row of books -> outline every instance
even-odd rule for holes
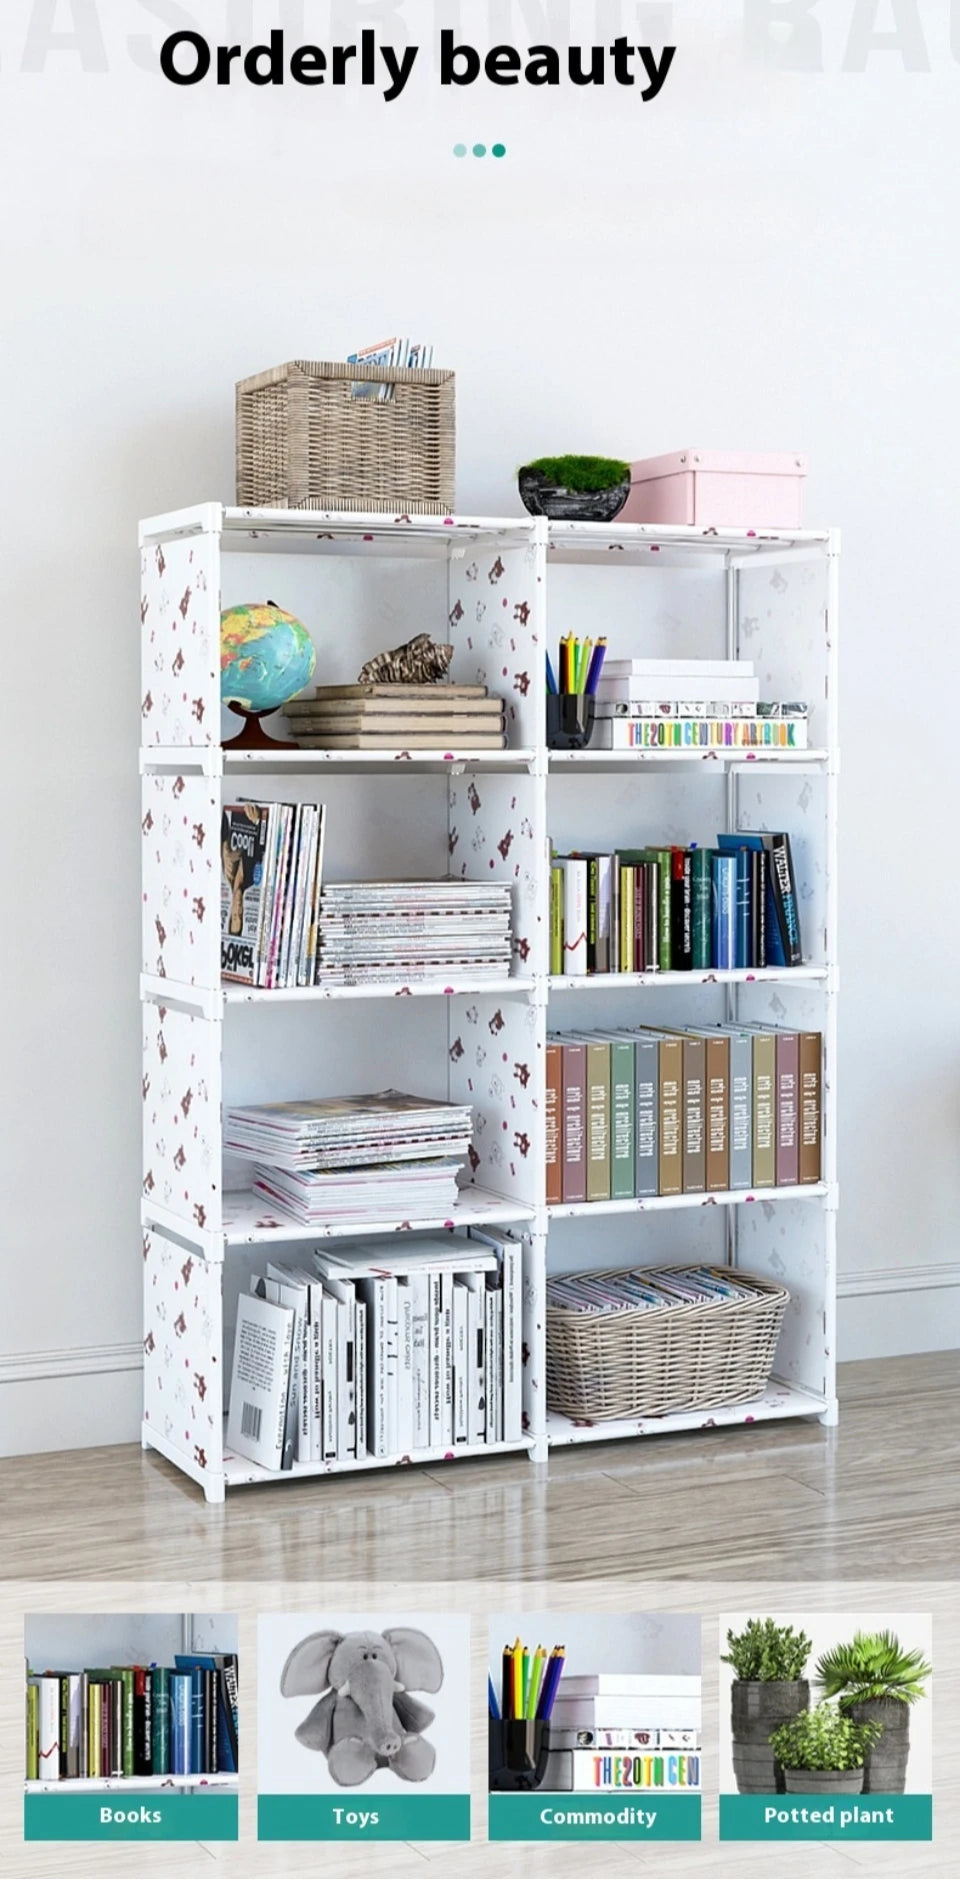
[[[464,685],[441,682],[416,685],[384,681],[345,686],[319,687],[288,702],[283,709],[298,744],[304,748],[392,750],[504,749],[505,745],[505,716],[503,699],[489,694],[484,684]]]
[[[818,1183],[821,1178],[822,1096],[822,1034],[761,1025],[733,1024],[701,1029],[642,1028],[551,1035],[546,1051],[546,1190],[548,1205],[744,1190]]]
[[[224,1123],[224,1149],[255,1164],[253,1189],[274,1208],[306,1226],[341,1220],[370,1221],[395,1216],[447,1214],[456,1206],[458,1175],[470,1148],[472,1117],[470,1106],[437,1102],[392,1090],[374,1094],[227,1108]]]
[[[806,750],[808,746],[808,712],[805,704],[772,702],[760,703],[755,714],[718,714],[714,708],[694,715],[681,702],[671,701],[652,711],[639,713],[616,710],[601,717],[592,741],[596,747],[617,750],[639,749],[751,750]]]
[[[716,848],[657,845],[608,853],[580,852],[552,859],[550,883],[550,971],[567,976],[618,973],[746,969],[799,966],[803,961],[799,898],[790,840],[786,832],[748,834],[720,833]]]
[[[602,748],[621,749],[693,748],[806,749],[808,732],[807,703],[760,701],[759,680],[752,661],[626,659],[606,662],[597,690],[596,716],[599,722],[594,742]]]
[[[238,1766],[238,1694],[237,1659],[235,1654],[177,1654],[172,1668],[149,1665],[85,1669],[80,1672],[28,1673],[26,1692],[26,1779],[43,1781],[223,1773],[236,1773]]]
[[[440,880],[341,883],[325,886],[320,899],[317,984],[331,986],[430,980],[463,973],[476,980],[498,983],[509,978],[512,952],[510,883]]]
[[[517,1441],[522,1437],[522,1242],[510,1234],[472,1231],[470,1235],[406,1236],[403,1247],[344,1245],[340,1251],[314,1250],[299,1260],[276,1260],[251,1281],[251,1293],[239,1295],[227,1434],[229,1448],[269,1469],[292,1469],[293,1465],[412,1455],[418,1451]]]
[[[308,986],[314,982],[318,957],[318,923],[322,876],[325,816],[323,805],[243,802],[223,807],[221,821],[221,971],[224,979],[268,988]]]

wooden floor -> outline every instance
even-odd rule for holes
[[[840,1430],[794,1424],[561,1451],[544,1471],[510,1460],[237,1491],[218,1509],[162,1460],[131,1447],[0,1461],[0,1873],[28,1876],[246,1876],[315,1874],[455,1880],[649,1875],[671,1880],[909,1879],[960,1874],[960,1586],[960,1378],[955,1354],[844,1366]],[[314,1614],[346,1604],[357,1610],[458,1611],[473,1614],[473,1691],[485,1691],[486,1615],[504,1609],[693,1611],[703,1615],[704,1721],[704,1840],[701,1847],[485,1846],[485,1711],[481,1700],[473,1715],[473,1844],[334,1848],[256,1845],[255,1663],[257,1613],[287,1609]],[[233,1610],[239,1619],[242,1717],[241,1840],[238,1845],[23,1845],[21,1820],[23,1614],[54,1611]],[[934,1738],[935,1840],[932,1846],[780,1844],[774,1849],[717,1844],[718,1615],[742,1611],[931,1612],[934,1616]]]
[[[236,1489],[219,1508],[206,1505],[199,1489],[159,1456],[127,1446],[0,1461],[1,1578],[189,1577],[206,1580],[423,1580],[732,1579],[757,1572],[771,1578],[911,1576],[921,1579],[951,1579],[960,1558],[960,1359],[946,1353],[842,1366],[840,1429],[792,1422],[555,1451],[543,1470],[520,1457]]]

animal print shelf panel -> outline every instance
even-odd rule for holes
[[[148,1202],[158,1203],[193,1227],[219,1233],[222,1220],[220,1126],[221,1081],[220,1058],[221,1026],[176,1008],[147,1001],[143,1007],[143,1191]]]
[[[455,648],[454,676],[463,683],[483,683],[505,702],[506,741],[509,747],[533,747],[542,742],[545,734],[544,657],[545,553],[535,540],[510,548],[480,547],[450,561],[448,635]]]
[[[141,626],[142,632],[141,741],[144,746],[181,747],[206,746],[220,742],[219,593],[219,536],[199,534],[145,546],[141,552]]]
[[[220,984],[220,806],[218,790],[207,778],[193,776],[153,775],[142,779],[142,971],[186,985],[215,990]]]
[[[144,1423],[183,1452],[197,1468],[221,1473],[223,1396],[220,1266],[211,1266],[155,1229],[144,1229],[142,1245],[144,1272]]]

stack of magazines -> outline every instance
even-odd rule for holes
[[[470,1106],[440,1103],[392,1090],[376,1094],[232,1108],[225,1115],[224,1150],[256,1163],[254,1191],[307,1227],[338,1220],[375,1220],[388,1215],[433,1217],[453,1211],[457,1195],[457,1175],[469,1151],[472,1115]]]
[[[509,977],[512,947],[510,919],[511,891],[509,883],[444,880],[342,883],[324,886],[320,903],[317,984],[339,986],[395,981],[425,981],[458,973],[474,980],[500,982]]]
[[[323,805],[242,802],[224,807],[221,819],[221,969],[223,978],[265,988],[308,986],[314,982],[317,948],[317,916],[321,889],[324,834]]]
[[[695,1267],[642,1269],[597,1275],[585,1274],[547,1279],[547,1304],[551,1306],[584,1314],[621,1312],[756,1299],[756,1289],[710,1267]]]

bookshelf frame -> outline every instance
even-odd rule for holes
[[[552,1446],[801,1416],[836,1423],[836,1094],[839,535],[836,530],[778,532],[239,509],[206,504],[141,523],[143,938],[142,964],[144,1148],[142,1223],[145,1403],[141,1437],[221,1503],[228,1487],[523,1451],[543,1463]],[[329,1234],[390,1234],[407,1228],[509,1224],[524,1237],[524,1436],[521,1442],[308,1465],[277,1475],[228,1452],[223,1441],[230,1303],[254,1248],[294,1250],[326,1236],[268,1215],[222,1166],[221,1103],[304,1093],[276,1086],[277,1062],[335,1061],[353,1040],[410,1065],[410,1086],[474,1104],[476,1153],[456,1218],[330,1228]],[[548,1029],[671,1021],[688,995],[704,1018],[765,1018],[811,1026],[824,1034],[823,1179],[818,1187],[547,1208],[544,1179],[544,1055]],[[249,792],[356,801],[357,828],[410,797],[410,855],[396,854],[396,874],[488,871],[514,884],[515,971],[506,984],[257,991],[219,983],[219,842],[220,805]],[[811,959],[800,969],[553,979],[549,975],[549,840],[557,818],[600,816],[641,814],[651,792],[663,806],[708,798],[727,828],[801,827]],[[544,1411],[545,1282],[558,1240],[560,1266],[617,1264],[620,1249],[606,1235],[635,1234],[625,1260],[645,1258],[643,1237],[680,1224],[715,1236],[710,1257],[781,1276],[793,1294],[775,1376],[761,1400],[727,1409],[588,1427]],[[231,752],[219,696],[219,607],[244,597],[230,586],[266,556],[272,590],[295,578],[308,625],[323,593],[351,595],[369,644],[339,644],[320,626],[318,676],[352,680],[362,659],[390,642],[397,590],[417,612],[392,642],[424,629],[454,644],[453,677],[484,680],[508,702],[505,752]],[[640,652],[637,602],[655,591],[657,617],[676,630],[668,595],[687,593],[684,654],[708,594],[711,651],[760,659],[769,695],[810,697],[812,749],[799,752],[553,752],[546,750],[544,649],[569,627],[564,582],[572,569],[574,604],[600,609],[615,590],[634,636],[616,644]],[[436,818],[434,867],[424,867],[418,819]]]

